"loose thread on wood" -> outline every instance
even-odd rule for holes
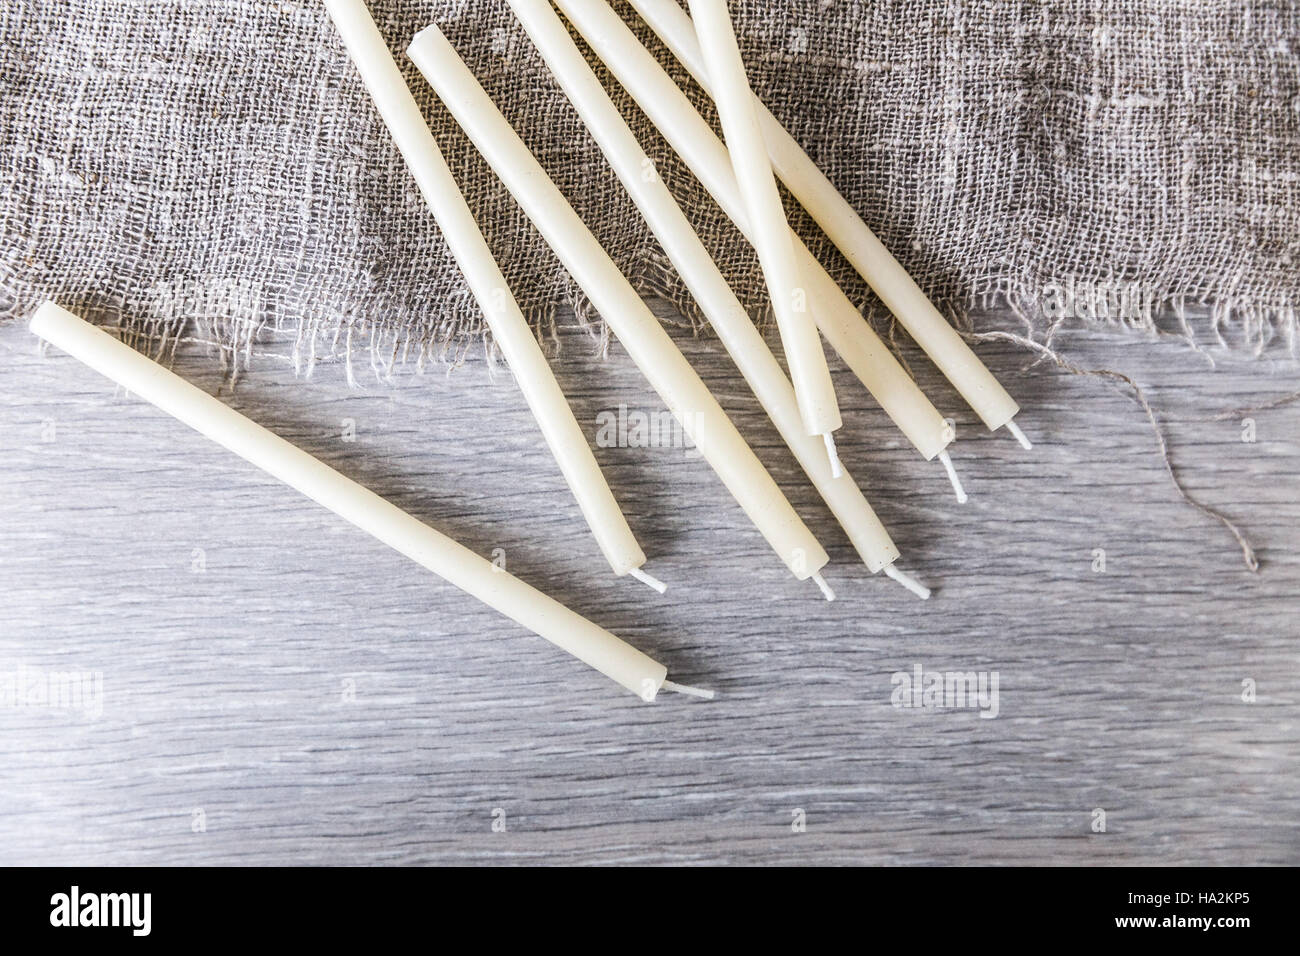
[[[1209,420],[1214,421],[1222,421],[1231,420],[1261,412],[1276,409],[1300,401],[1300,390],[1256,405],[1241,407],[1220,413]]]
[[[1259,563],[1255,550],[1246,536],[1234,522],[1221,512],[1199,501],[1186,490],[1174,467],[1164,431],[1142,388],[1129,375],[1109,369],[1084,369],[1068,361],[1056,351],[1027,337],[1004,331],[992,331],[983,333],[972,333],[968,336],[976,341],[1004,341],[1033,352],[1051,361],[1068,374],[1104,378],[1117,382],[1131,391],[1131,397],[1145,412],[1155,435],[1162,461],[1172,483],[1182,499],[1202,513],[1221,523],[1234,537],[1241,549],[1245,565],[1252,572],[1259,572]]]

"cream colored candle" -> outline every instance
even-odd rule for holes
[[[593,236],[439,30],[431,26],[415,37],[408,54],[616,335],[620,342],[752,521],[798,580],[813,578],[830,600],[833,596],[818,572],[828,561],[827,555],[653,314]]]
[[[510,5],[630,195],[649,223],[654,234],[778,430],[872,572],[886,570],[924,598],[929,592],[893,567],[900,552],[853,479],[846,474],[836,481],[820,440],[804,429],[794,388],[662,180],[548,0],[509,0]]]
[[[435,530],[101,330],[50,302],[36,311],[30,330],[101,374],[368,533],[390,547],[586,663],[644,699],[652,701],[660,688],[707,696],[712,695],[666,681],[666,668],[610,633]]]
[[[753,235],[726,148],[687,98],[616,13],[601,0],[555,0],[560,9],[669,142],[731,220],[752,243]],[[829,343],[874,396],[883,409],[926,459],[945,458],[954,432],[854,306],[796,235],[794,244],[802,275],[808,285],[814,318]],[[966,499],[958,486],[959,500]]]
[[[786,358],[806,429],[811,434],[825,436],[833,465],[836,461],[831,433],[840,427],[841,419],[821,340],[808,308],[808,293],[795,256],[791,230],[786,219],[754,106],[755,99],[746,75],[726,5],[726,0],[690,0],[713,84],[714,96],[733,168],[753,232],[753,240],[766,281]]]
[[[765,143],[777,175],[838,248],[990,429],[1006,426],[1027,449],[1030,444],[1013,420],[1020,408],[950,324],[941,315],[910,276],[803,149],[757,97],[754,102]],[[690,17],[675,0],[630,0],[631,4],[705,91],[715,96],[711,70]]]
[[[533,334],[509,288],[394,59],[362,0],[325,0],[327,8],[384,121],[442,231],[499,346],[601,550],[617,576],[632,575],[662,593],[665,585],[642,570],[647,558],[635,538]]]

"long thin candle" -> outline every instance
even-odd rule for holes
[[[420,521],[96,327],[50,302],[39,309],[30,323],[33,332],[101,374],[368,533],[390,547],[586,663],[645,700],[652,700],[661,688],[705,696],[709,694],[666,681],[667,669],[620,639]]]
[[[791,230],[783,209],[754,106],[754,100],[724,0],[691,0],[696,16],[700,41],[705,47],[719,115],[732,165],[754,233],[754,244],[764,274],[803,421],[810,435],[824,435],[835,464],[832,432],[840,427],[841,419],[820,336],[808,308],[808,294],[795,257]]]
[[[325,0],[327,8],[382,117],[458,263],[481,310],[601,550],[617,576],[632,575],[663,593],[663,584],[641,569],[647,560],[602,473],[588,443],[475,220],[415,100],[363,0]]]
[[[603,0],[555,0],[557,6],[616,77],[744,236],[752,242],[754,238],[726,147],[656,60],[621,19]],[[814,318],[827,340],[926,460],[947,456],[945,449],[954,437],[952,429],[796,234],[793,241],[802,274],[808,285]]]
[[[804,430],[794,388],[665,184],[650,171],[646,154],[548,0],[509,0],[510,5],[656,236],[668,256],[778,430],[872,572],[887,570],[925,598],[929,592],[892,567],[900,552],[855,482],[846,474],[836,481],[820,440]]]
[[[964,340],[942,316],[921,289],[806,152],[762,102],[754,100],[765,144],[777,175],[806,210],[991,430],[1005,426],[1028,449],[1029,443],[1013,419],[1020,408]],[[715,88],[708,63],[690,16],[675,0],[630,0],[631,4],[702,88],[712,95]]]
[[[585,225],[437,27],[433,25],[416,36],[407,53],[579,285],[742,508],[798,580],[814,579],[829,601],[834,596],[818,573],[829,558],[662,326]]]

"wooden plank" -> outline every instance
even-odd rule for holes
[[[714,703],[669,699],[645,706],[601,678],[57,353],[40,359],[24,327],[0,328],[0,428],[5,452],[0,471],[0,673],[99,672],[103,708],[0,706],[0,863],[1071,862],[1300,863],[1300,709],[1296,695],[1300,403],[1254,413],[1256,441],[1243,443],[1241,420],[1213,416],[1296,390],[1296,363],[1217,354],[1217,369],[1182,345],[1101,332],[1068,333],[1061,345],[1080,364],[1118,366],[1148,386],[1189,489],[1239,522],[1255,540],[1264,568],[1250,575],[1225,529],[1181,503],[1164,473],[1145,415],[1114,386],[1036,366],[1007,344],[979,349],[1021,402],[1035,451],[984,432],[921,360],[913,363],[924,386],[958,417],[964,437],[953,453],[972,499],[957,506],[939,465],[921,461],[842,368],[835,371],[846,422],[839,449],[901,546],[906,567],[937,589],[927,604],[862,568],[715,341],[677,337],[833,556],[834,605],[792,580],[693,451],[679,448],[598,448],[598,455],[669,595],[610,577],[507,372],[492,377],[478,354],[457,370],[399,371],[391,388],[362,372],[353,390],[336,364],[302,382],[268,349],[232,393],[204,347],[183,348],[177,371],[485,555],[502,548],[509,568],[663,660],[677,679],[717,689]],[[619,348],[603,363],[582,332],[566,331],[556,367],[582,421],[594,432],[601,411],[660,407]],[[893,707],[894,674],[924,670],[999,673],[998,713]],[[1256,681],[1257,702],[1242,702],[1245,679]],[[1092,832],[1096,808],[1106,811],[1106,833]]]

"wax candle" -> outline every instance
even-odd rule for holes
[[[390,547],[586,663],[644,699],[652,700],[661,688],[707,697],[712,694],[666,681],[667,668],[590,621],[405,512],[96,327],[50,302],[35,312],[30,330],[101,374],[358,527]]]
[[[991,430],[1005,426],[1027,449],[1031,445],[1013,419],[1019,410],[1018,405],[946,320],[838,190],[764,104],[755,97],[758,120],[774,170],[785,185]],[[706,92],[716,96],[711,71],[690,16],[675,0],[629,0],[635,9]]]
[[[795,257],[791,231],[782,206],[754,106],[754,100],[724,0],[691,0],[693,10],[697,8],[697,31],[704,46],[719,115],[734,172],[753,232],[754,244],[765,277],[785,354],[805,425],[810,434],[824,435],[833,465],[836,461],[831,433],[842,424],[820,337],[808,309],[808,293]]]
[[[666,586],[642,569],[646,559],[598,465],[588,443],[471,212],[390,51],[362,0],[325,0],[327,8],[382,117],[458,263],[558,465],[607,561],[617,576],[632,575],[662,593]]]
[[[600,0],[555,0],[559,8],[659,130],[734,224],[752,242],[754,237],[725,146],[678,87],[614,11]],[[801,240],[795,234],[794,245],[802,276],[808,284],[813,316],[826,339],[927,461],[938,456],[951,468],[946,449],[953,438],[952,429]],[[959,501],[966,498],[957,483]]]
[[[837,481],[819,440],[804,429],[794,388],[663,181],[654,173],[645,153],[548,0],[509,0],[511,7],[653,231],[664,250],[768,414],[872,573],[885,570],[925,598],[930,593],[894,567],[900,552],[855,482],[846,474]]]
[[[407,51],[436,92],[619,339],[634,362],[667,405],[715,472],[798,580],[814,579],[829,600],[834,597],[818,572],[828,561],[826,554],[662,326],[566,200],[437,27],[431,26],[417,36]]]

